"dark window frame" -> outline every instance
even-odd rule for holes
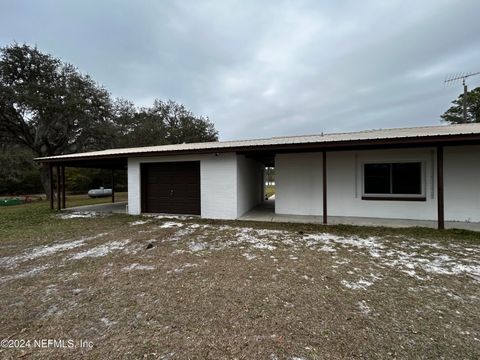
[[[362,200],[372,200],[395,201],[426,201],[426,166],[425,161],[419,160],[396,160],[394,161],[389,160],[385,161],[366,161],[361,163],[361,167],[362,175],[361,173],[362,187]],[[407,163],[411,163],[420,164],[420,194],[405,194],[393,193],[393,164],[404,164]],[[366,192],[366,182],[365,165],[388,164],[390,169],[389,182],[389,192],[385,193],[370,193]]]

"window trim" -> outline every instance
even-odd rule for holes
[[[404,201],[426,201],[426,160],[408,160],[396,159],[394,160],[381,160],[361,161],[361,183],[362,195],[361,199],[363,200]],[[385,194],[365,193],[365,165],[372,164],[395,164],[398,163],[420,163],[421,169],[421,193],[419,194]],[[390,183],[392,180],[390,177]]]

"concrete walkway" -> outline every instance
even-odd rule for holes
[[[256,207],[239,218],[239,220],[252,221],[277,222],[308,223],[323,224],[323,216],[288,215],[280,214],[275,214],[275,201],[271,199]],[[437,222],[431,221],[400,219],[373,218],[365,217],[349,217],[329,216],[328,221],[329,225],[336,225],[341,224],[363,226],[381,226],[398,228],[413,227],[418,227],[437,228]],[[125,214],[126,210],[127,202],[118,202],[116,203],[110,203],[73,207],[62,210],[64,211],[87,211]],[[480,231],[480,223],[474,222],[457,222],[445,221],[445,228],[452,228],[476,231]]]
[[[400,228],[411,227],[418,227],[437,228],[437,222],[435,221],[400,219],[374,218],[364,217],[354,217],[332,216],[328,216],[328,225],[335,225],[343,224],[348,225],[371,226],[380,226]],[[274,201],[268,200],[262,204],[251,210],[239,218],[239,220],[273,222],[283,222],[304,223],[323,224],[323,216],[292,215],[276,214],[275,209]],[[463,222],[445,221],[445,228],[466,229],[464,230],[480,231],[480,223],[474,222]]]
[[[126,210],[127,202],[118,202],[114,203],[109,203],[89,205],[79,206],[75,207],[71,207],[61,210],[64,211],[77,211],[84,212],[82,211],[109,213],[118,213],[125,214]]]

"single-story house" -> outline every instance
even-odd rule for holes
[[[436,126],[371,130],[357,132],[283,137],[253,140],[211,142],[115,149],[38,158],[37,161],[50,164],[50,170],[57,166],[60,179],[65,166],[122,169],[128,170],[128,212],[133,215],[147,213],[192,214],[214,219],[237,219],[264,201],[264,170],[266,166],[275,168],[275,204],[271,211],[276,214],[318,216],[327,224],[329,217],[366,217],[388,219],[432,220],[437,222],[439,228],[443,228],[445,221],[480,222],[480,123]]]

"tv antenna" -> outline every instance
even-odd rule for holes
[[[480,72],[467,73],[461,72],[462,73],[458,73],[451,75],[447,75],[444,81],[444,85],[447,86],[454,84],[455,84],[461,81],[464,90],[463,99],[463,114],[464,122],[467,123],[467,93],[468,91],[466,83],[466,79],[473,76],[480,75]]]

